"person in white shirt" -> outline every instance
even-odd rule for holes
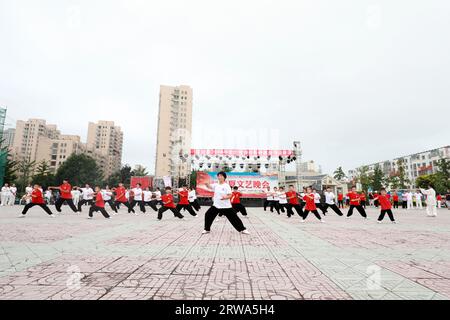
[[[8,203],[10,195],[10,189],[9,184],[6,183],[2,188],[1,191],[1,206],[5,206],[9,204]]]
[[[196,193],[196,190],[192,188],[189,188],[189,202],[190,202],[192,207],[198,212],[200,211],[201,207],[198,201]]]
[[[33,192],[33,188],[30,183],[25,189],[25,193],[30,196],[31,196],[31,193]]]
[[[408,190],[406,197],[407,195],[407,209],[410,210],[408,209],[413,209],[413,193],[409,191]]]
[[[17,186],[16,188],[15,184],[12,184],[10,188],[10,195],[8,201],[8,205],[10,206],[14,206],[15,204],[16,199],[17,195]]]
[[[437,209],[436,192],[431,185],[429,185],[427,190],[423,189],[420,189],[422,193],[426,196],[426,202],[427,206],[426,208],[427,216],[430,217],[437,217]]]
[[[156,205],[156,202],[153,198],[153,194],[147,186],[143,192],[143,203],[144,209],[145,211],[145,206],[149,206],[151,208],[156,212],[158,212],[158,209]]]
[[[279,195],[278,188],[276,187],[274,187],[271,198],[270,206],[270,210],[273,214],[275,208],[276,213],[277,212],[279,216],[280,214],[279,201]]]
[[[267,187],[266,198],[264,202],[264,211],[267,211],[267,207],[269,207],[270,206],[273,199],[272,193],[270,187],[268,189]]]
[[[114,212],[114,214],[117,214],[118,212],[117,208],[115,205],[114,201],[112,200],[113,194],[113,192],[108,185],[104,188],[106,189],[101,190],[102,197],[106,205],[107,202],[111,208]]]
[[[158,204],[162,206],[163,205],[162,198],[161,199],[162,194],[160,188],[156,188],[156,191],[154,192],[157,203]]]
[[[143,203],[143,194],[142,185],[139,183],[138,183],[135,188],[132,189],[134,196],[134,198],[131,204],[131,210],[134,210],[135,206],[138,205],[140,209],[141,212],[145,214],[146,210]],[[138,214],[136,213],[135,213],[136,215]]]
[[[81,212],[82,212],[82,206],[86,204],[90,205],[91,207],[93,204],[94,194],[94,190],[91,188],[89,184],[86,184],[84,188],[81,188],[82,195],[82,199],[79,201],[78,206],[78,211]]]
[[[422,200],[422,192],[421,194],[419,189],[414,195],[416,202],[416,208],[419,209],[423,209]]]
[[[288,206],[287,195],[286,195],[284,187],[280,187],[279,190],[279,196],[278,194],[279,199],[280,211],[283,213],[285,213],[288,209],[287,210]]]
[[[78,187],[74,187],[71,192],[72,198],[72,200],[74,204],[74,206],[78,208],[78,205],[80,201],[81,196],[81,192],[79,188]]]
[[[48,205],[52,204],[51,203],[52,194],[51,190],[47,189],[45,192],[45,198]]]
[[[324,216],[326,216],[327,211],[325,207],[325,206],[322,205],[321,200],[321,196],[317,191],[316,189],[313,189],[314,201],[317,208],[321,210]]]
[[[325,209],[331,208],[337,215],[342,216],[343,216],[343,214],[336,204],[336,198],[334,194],[331,189],[332,188],[327,188],[324,194],[325,196]]]
[[[214,192],[213,201],[213,206],[206,212],[205,217],[205,228],[202,234],[209,234],[213,223],[218,214],[220,213],[226,216],[229,221],[237,231],[243,234],[249,234],[242,221],[238,216],[236,212],[233,208],[230,200],[232,196],[232,191],[230,185],[226,181],[228,175],[224,172],[217,173],[218,183],[211,185],[208,182],[206,185],[207,188]]]

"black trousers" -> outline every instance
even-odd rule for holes
[[[337,215],[342,216],[343,216],[343,214],[339,208],[336,204],[325,204],[325,209],[331,208]]]
[[[116,206],[113,200],[111,199],[104,202],[107,203],[108,203],[113,211],[116,213],[118,213],[117,207]]]
[[[307,220],[306,219],[308,216],[310,212],[314,214],[317,218],[318,220],[322,220],[321,219],[320,215],[317,210],[309,211],[310,210],[306,210],[304,211],[303,220]]]
[[[303,217],[303,210],[301,205],[299,204],[295,205],[291,204],[288,204],[287,207],[287,213],[288,217],[290,217],[294,215],[293,209],[295,209],[297,213],[300,217]]]
[[[338,203],[338,208],[344,208],[344,201],[343,200],[339,200]]]
[[[288,204],[287,203],[285,204],[280,204],[280,211],[283,213],[287,212],[288,208]]]
[[[132,209],[129,202],[125,201],[126,202],[115,201],[115,203],[114,203],[116,207],[116,208],[120,208],[120,205],[124,205],[125,206],[128,208],[128,213],[133,212],[135,212],[134,209]]]
[[[387,209],[389,210],[381,210],[381,213],[378,219],[378,221],[382,221],[387,213],[389,217],[392,222],[396,221],[395,220],[391,209]]]
[[[374,206],[378,208],[379,205],[379,201],[377,200],[374,201]]]
[[[55,207],[58,212],[61,212],[61,208],[64,203],[67,203],[72,210],[74,212],[78,212],[78,210],[75,206],[72,199],[65,199],[59,198],[55,203]]]
[[[182,209],[186,210],[193,216],[197,216],[197,215],[193,208],[190,204],[179,204],[176,206],[176,210],[180,212],[181,212]]]
[[[321,210],[324,216],[326,216],[327,211],[327,207],[324,204],[320,203],[315,203],[316,207]]]
[[[266,199],[265,198],[264,205],[264,211],[265,211],[268,209],[266,208],[270,206],[270,202],[272,201],[270,201]]]
[[[353,210],[356,208],[361,215],[362,217],[367,218],[367,215],[364,209],[361,205],[356,206],[354,205],[350,205],[350,208],[348,212],[347,217],[349,217],[353,215]]]
[[[270,201],[270,211],[273,212],[274,212],[274,208],[275,210],[278,214],[280,214],[279,201],[278,201],[272,200],[274,201]]]
[[[398,201],[394,201],[393,205],[395,209],[398,209],[399,205],[399,202]]]
[[[171,208],[165,207],[164,206],[160,208],[158,212],[158,220],[161,220],[163,216],[163,213],[169,210],[173,212],[175,217],[179,217],[177,218],[182,219],[185,217],[175,208]]]
[[[93,205],[93,199],[88,200],[82,199],[81,199],[78,204],[78,211],[81,212],[82,212],[82,206],[86,204],[87,204],[91,206]]]
[[[147,212],[146,211],[143,201],[141,201],[133,200],[130,205],[131,211],[134,212],[135,212],[134,209],[136,205],[138,205],[140,209],[141,212],[143,213]],[[130,212],[130,209],[129,210]]]
[[[210,231],[212,225],[215,219],[219,213],[226,216],[229,221],[238,232],[241,232],[247,229],[244,226],[242,221],[238,216],[236,212],[233,208],[221,209],[217,208],[213,206],[206,212],[205,217],[205,229],[206,231]]]
[[[365,210],[366,208],[366,201],[365,200],[361,200],[360,206],[361,205]]]
[[[197,212],[200,211],[201,207],[197,199],[194,200],[194,201],[190,203],[191,205]]]
[[[245,207],[240,203],[238,204],[232,204],[233,209],[238,213],[239,211],[243,216],[247,216],[247,212]]]
[[[402,207],[403,209],[407,209],[407,201],[402,201]]]
[[[153,200],[154,201],[144,201],[143,204],[145,210],[145,206],[149,206],[151,208],[156,212],[158,212],[158,209],[156,205],[157,202]]]
[[[101,212],[102,214],[105,218],[109,218],[110,217],[105,208],[102,208],[95,205],[92,205],[90,208],[89,213],[89,217],[93,218],[93,213],[96,212]]]
[[[35,206],[38,206],[42,208],[48,215],[52,215],[52,213],[49,207],[45,204],[29,203],[24,208],[22,212],[23,216],[24,214],[25,216],[29,209],[30,209]]]

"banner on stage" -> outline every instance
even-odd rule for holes
[[[132,176],[131,179],[130,184],[131,188],[136,188],[136,187],[138,183],[141,184],[141,188],[144,189],[148,187],[149,188],[153,188],[153,177],[147,176],[142,177]]]
[[[243,198],[265,198],[267,189],[270,188],[278,187],[278,174],[264,174],[251,172],[247,173],[229,172],[227,180],[231,187],[238,186],[240,191],[243,195]],[[212,184],[218,182],[217,177],[217,172],[197,172],[197,187],[196,192],[199,197],[213,197],[213,192],[206,188],[206,183]]]

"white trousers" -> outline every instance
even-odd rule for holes
[[[437,207],[433,205],[434,206],[428,206],[427,204],[426,211],[428,216],[432,216],[437,217]]]
[[[418,209],[423,209],[422,200],[416,200],[416,205]]]
[[[441,208],[442,204],[442,202],[441,201],[437,201],[437,208]]]
[[[76,207],[78,207],[78,204],[80,200],[80,197],[73,197],[73,199],[72,199],[75,206]]]
[[[8,205],[9,200],[9,196],[7,195],[3,195],[2,193],[1,198],[1,206],[5,206]]]
[[[412,209],[413,207],[413,201],[412,200],[408,200],[407,203],[407,209]]]
[[[12,195],[10,196],[9,196],[8,200],[8,204],[9,206],[13,206],[15,204],[16,196]]]

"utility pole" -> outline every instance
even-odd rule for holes
[[[300,141],[294,141],[293,145],[294,147],[294,156],[296,159],[296,173],[297,187],[297,191],[301,191],[303,187],[301,172],[301,166],[302,152],[301,145]]]

